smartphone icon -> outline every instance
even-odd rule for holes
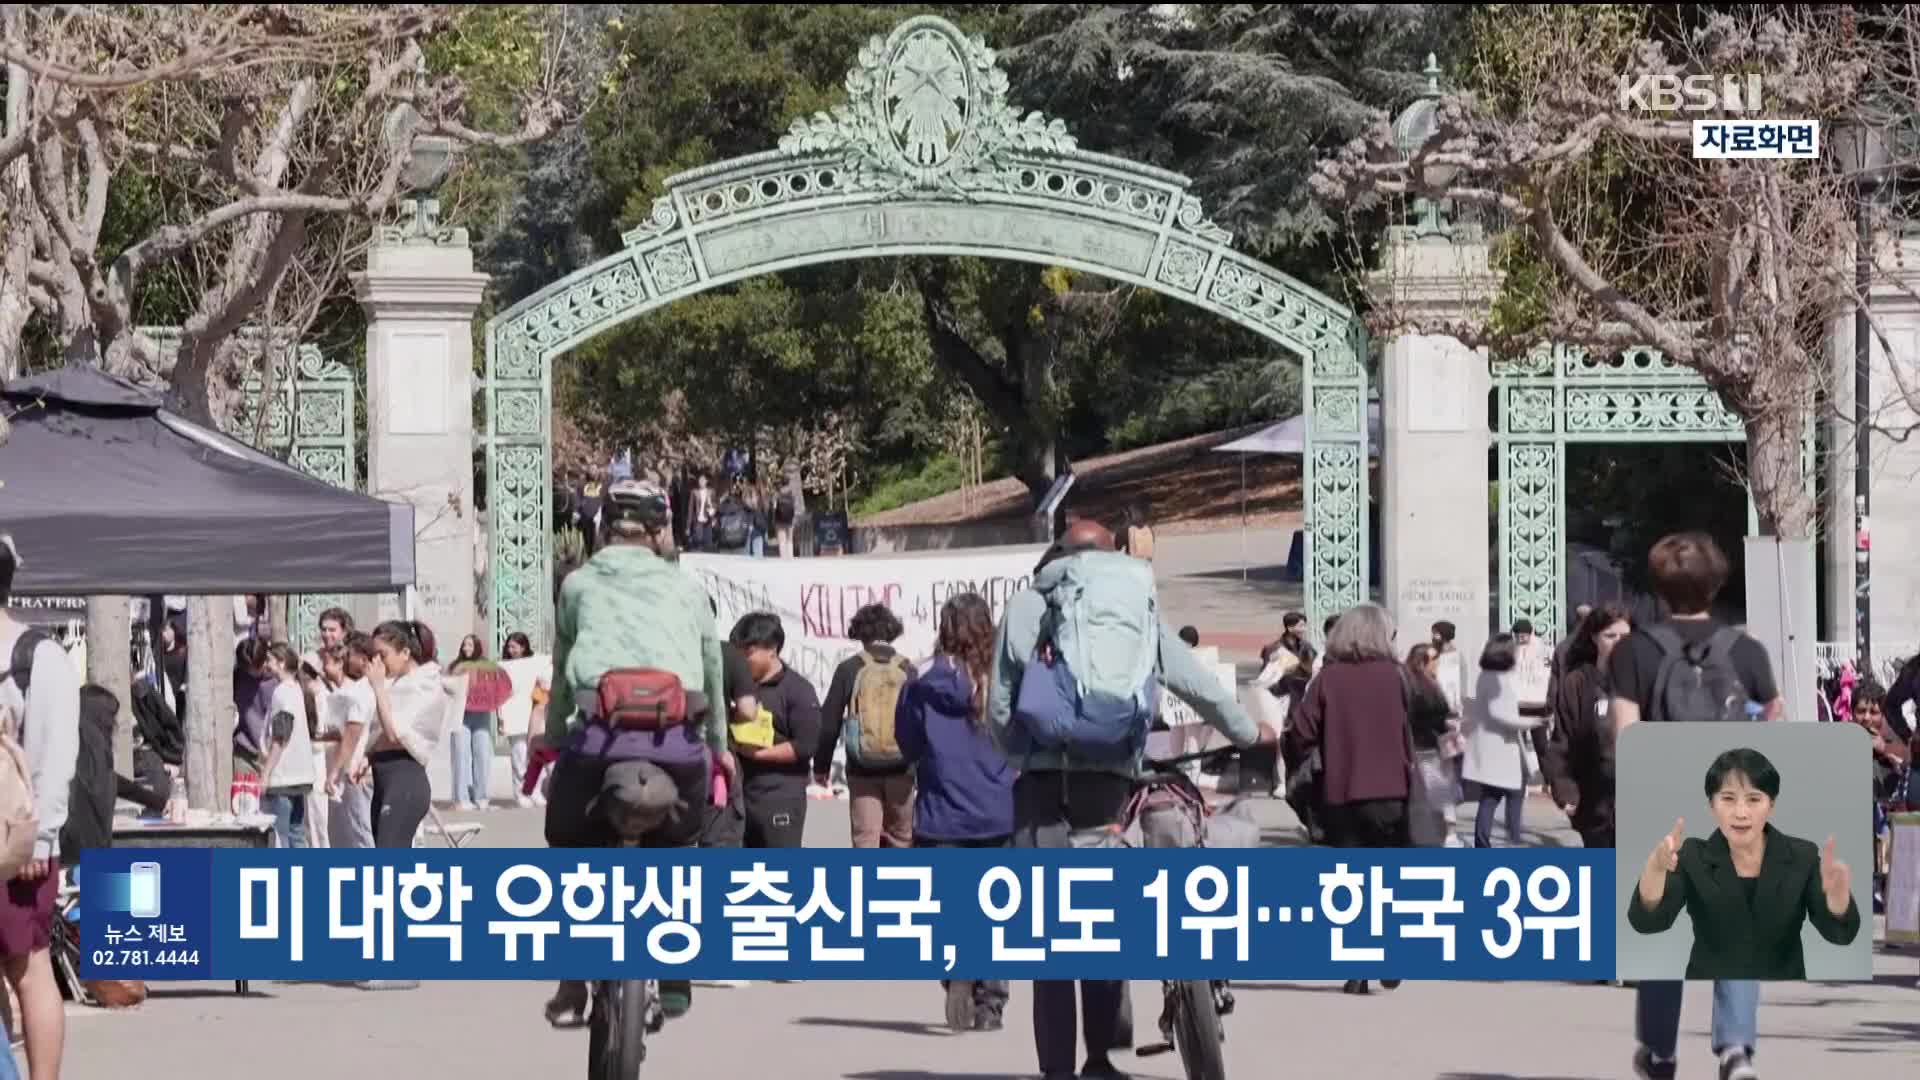
[[[129,912],[135,918],[155,918],[161,914],[161,864],[150,862],[132,862],[129,875]]]

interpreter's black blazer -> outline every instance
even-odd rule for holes
[[[1628,923],[1639,933],[1652,934],[1670,929],[1684,906],[1693,924],[1694,941],[1685,977],[1691,979],[1803,980],[1807,976],[1800,929],[1809,919],[1824,940],[1843,947],[1854,942],[1863,921],[1851,895],[1845,917],[1835,918],[1828,909],[1821,880],[1819,848],[1813,843],[1782,833],[1769,824],[1765,831],[1765,849],[1755,898],[1750,907],[1745,886],[1736,874],[1725,835],[1716,830],[1709,839],[1687,838],[1680,847],[1677,870],[1669,872],[1661,903],[1651,910],[1641,903],[1636,875],[1628,902]]]

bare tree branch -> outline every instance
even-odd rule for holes
[[[1527,265],[1525,305],[1511,292],[1478,317],[1484,328],[1450,326],[1443,331],[1513,345],[1550,336],[1619,345],[1622,327],[1638,343],[1698,372],[1747,426],[1754,495],[1764,528],[1788,536],[1807,536],[1814,518],[1798,443],[1827,381],[1825,329],[1831,313],[1850,301],[1851,282],[1835,253],[1846,247],[1849,181],[1819,162],[1694,160],[1691,116],[1623,110],[1615,100],[1619,76],[1759,71],[1765,78],[1767,119],[1832,121],[1855,108],[1871,74],[1885,63],[1846,29],[1847,13],[1823,7],[1713,15],[1686,41],[1607,37],[1573,8],[1509,6],[1499,14],[1500,66],[1474,72],[1475,91],[1442,97],[1426,144],[1404,154],[1385,118],[1322,165],[1312,182],[1317,196],[1340,207],[1369,211],[1410,196],[1447,201],[1519,242],[1502,247]],[[1378,318],[1420,328],[1423,313],[1385,310]]]

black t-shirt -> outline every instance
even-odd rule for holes
[[[1648,633],[1636,632],[1624,639],[1612,653],[1608,675],[1615,696],[1636,702],[1644,719],[1651,719],[1654,682],[1665,654]],[[1730,661],[1751,701],[1764,706],[1779,698],[1779,693],[1764,646],[1748,635],[1741,634],[1730,652]],[[1670,626],[1688,646],[1702,644],[1724,625],[1714,620],[1673,620],[1662,625]]]
[[[721,646],[723,654],[723,679],[729,714],[729,724],[734,719],[731,712],[732,706],[743,697],[756,693],[751,670],[742,652],[729,642],[723,642]]]
[[[858,677],[865,665],[865,656],[869,654],[883,662],[899,662],[899,655],[890,644],[873,643],[837,666],[823,706],[821,734],[815,754],[814,769],[816,773],[829,773],[835,751],[841,741]],[[850,759],[846,764],[847,773],[852,776],[873,777],[896,776],[906,773],[910,767],[904,764],[890,768],[866,769]],[[908,665],[909,682],[918,674]]]
[[[820,736],[821,708],[815,689],[806,678],[784,666],[779,675],[757,687],[756,692],[760,706],[772,713],[776,736],[774,745],[793,743],[796,759],[792,764],[765,765],[750,761],[742,761],[745,794],[751,799],[804,798]]]

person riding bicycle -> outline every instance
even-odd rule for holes
[[[1014,786],[1014,848],[1079,846],[1075,834],[1103,835],[1107,845],[1120,842],[1115,830],[1142,778],[1146,723],[1127,733],[1139,737],[1093,754],[1069,736],[1041,738],[1041,729],[1075,729],[1074,706],[1066,685],[1074,676],[1056,665],[1076,648],[1113,649],[1145,663],[1146,673],[1237,747],[1277,742],[1271,727],[1248,718],[1231,687],[1222,683],[1158,617],[1151,567],[1115,555],[1112,533],[1094,521],[1077,522],[1036,566],[1032,585],[1009,599],[999,627],[987,710],[989,730],[1019,775]],[[1080,992],[1087,1056],[1084,1067],[1075,1069],[1076,1001],[1072,982],[1041,980],[1034,983],[1036,1048],[1041,1072],[1047,1080],[1119,1076],[1110,1055],[1133,1045],[1131,1006],[1123,980],[1084,980]],[[1068,646],[1062,630],[1097,625],[1102,636]],[[1068,604],[1102,607],[1100,621],[1059,609]],[[1128,671],[1135,665],[1112,662],[1099,670]]]
[[[544,834],[551,848],[613,847],[618,837],[600,802],[610,766],[637,760],[648,762],[672,778],[682,807],[645,836],[645,847],[693,847],[699,840],[714,761],[737,787],[736,764],[727,750],[726,710],[708,704],[725,702],[722,650],[708,596],[696,579],[676,564],[669,496],[655,484],[627,479],[608,486],[604,508],[602,549],[563,582],[557,613],[554,663],[545,742],[559,751],[550,784]],[[673,723],[641,730],[603,716],[603,677],[611,676],[648,688],[677,679],[687,704]],[[582,1016],[590,1000],[585,981],[564,981],[545,1009],[550,1024]],[[662,980],[659,1003],[667,1017],[681,1016],[690,1008],[691,982]]]

